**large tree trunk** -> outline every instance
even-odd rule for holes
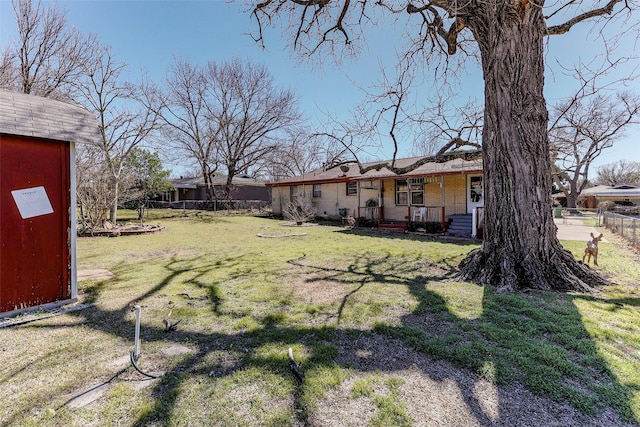
[[[480,47],[485,85],[485,110],[483,140],[483,156],[485,176],[485,232],[482,247],[474,251],[460,264],[461,276],[468,280],[495,286],[502,291],[526,288],[588,291],[593,286],[607,283],[599,275],[580,263],[562,247],[556,235],[557,230],[552,218],[551,201],[551,170],[547,132],[548,113],[543,95],[544,66],[543,61],[543,38],[545,25],[540,8],[532,3],[505,0],[486,4],[483,11],[468,18],[467,24],[471,28]]]
[[[566,200],[567,200],[567,208],[576,208],[577,204],[577,191],[572,188],[569,193]]]

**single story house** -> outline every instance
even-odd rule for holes
[[[601,185],[593,187],[581,191],[580,200],[583,205],[588,208],[594,208],[598,207],[600,203],[607,201],[613,202],[618,205],[635,206],[640,205],[640,187],[628,185],[618,185],[614,186]]]
[[[207,200],[207,192],[203,176],[198,177],[184,177],[170,180],[174,187],[173,190],[165,192],[161,199],[162,202],[167,202],[174,207],[194,207]],[[238,175],[233,178],[232,182],[231,199],[237,207],[244,207],[252,205],[258,205],[262,207],[268,205],[271,200],[271,190],[262,182],[260,182],[246,175]],[[214,190],[218,201],[225,202],[224,188],[227,182],[227,175],[214,175],[213,180]]]
[[[286,205],[301,198],[305,198],[316,208],[317,217],[333,219],[349,216],[383,227],[405,227],[408,222],[439,223],[446,229],[450,229],[452,218],[464,223],[469,230],[459,234],[476,234],[471,229],[472,214],[475,210],[481,213],[484,202],[483,195],[483,171],[481,159],[469,160],[454,158],[448,161],[426,163],[399,176],[386,167],[370,169],[363,175],[359,166],[355,163],[328,168],[320,168],[304,175],[281,180],[267,184],[272,190],[272,210],[275,215],[281,215]],[[415,157],[395,160],[395,168],[405,168],[424,158]],[[383,162],[373,162],[361,165],[365,169]]]

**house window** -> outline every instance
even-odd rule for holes
[[[357,182],[353,181],[354,182],[347,182],[346,185],[346,195],[349,196],[356,196],[358,187],[357,186]]]
[[[424,205],[424,178],[413,178],[411,179],[396,179],[396,205]]]
[[[314,198],[318,198],[322,196],[321,184],[314,184],[313,187],[313,196]]]
[[[424,205],[424,178],[413,178],[409,180],[409,189],[410,193],[411,205]]]
[[[295,202],[297,199],[298,191],[297,186],[290,186],[290,200],[291,202]]]
[[[406,179],[396,179],[396,205],[408,205],[408,183]]]

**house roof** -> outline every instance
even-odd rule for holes
[[[586,189],[581,192],[581,195],[587,196],[590,195],[598,197],[640,197],[640,187],[628,185],[620,185],[612,186],[600,185]]]
[[[171,180],[175,188],[183,188],[194,189],[198,187],[202,187],[205,185],[204,181],[204,177],[200,176],[201,177],[190,177]],[[239,185],[248,186],[258,186],[262,187],[266,185],[246,175],[233,176],[232,185],[241,186]],[[227,177],[226,175],[215,175],[212,180],[214,185],[226,185]]]
[[[356,163],[349,164],[345,171],[342,167],[324,168],[319,168],[307,174],[295,177],[288,178],[274,182],[267,183],[268,186],[285,186],[305,184],[347,181],[355,181],[377,179],[450,174],[471,173],[475,172],[482,173],[482,159],[470,160],[465,160],[461,158],[457,158],[446,162],[432,162],[424,164],[409,172],[402,175],[398,175],[385,167],[378,169],[380,170],[373,169],[363,174],[360,173],[360,169]],[[413,158],[396,159],[394,167],[403,168],[411,165],[424,157],[411,157]],[[385,162],[371,162],[362,165],[364,168]]]
[[[78,143],[95,143],[100,141],[100,136],[98,124],[95,116],[82,107],[47,98],[15,92],[0,89],[0,134],[23,136]]]

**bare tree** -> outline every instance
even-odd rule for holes
[[[78,220],[80,233],[90,232],[99,227],[108,219],[108,213],[114,202],[113,188],[110,173],[104,161],[104,155],[98,145],[80,144],[76,148],[76,190],[79,213]]]
[[[333,139],[324,138],[303,128],[293,128],[286,131],[287,138],[268,154],[264,161],[261,169],[268,180],[279,180],[284,178],[302,175],[320,167],[333,165],[351,159],[346,157],[347,149]]]
[[[408,34],[408,56],[420,67],[437,54],[451,55],[472,50],[468,42],[474,39],[480,56],[485,87],[483,123],[482,152],[485,175],[485,235],[481,248],[471,252],[460,264],[460,276],[465,279],[495,286],[501,291],[526,288],[588,291],[592,286],[608,283],[605,279],[580,263],[560,245],[551,213],[551,168],[549,160],[548,113],[543,93],[544,75],[544,40],[546,36],[566,33],[576,25],[587,20],[608,22],[613,17],[627,18],[632,12],[632,3],[615,0],[587,10],[581,2],[567,1],[553,4],[550,10],[543,11],[544,3],[524,1],[444,1],[417,3],[406,1],[389,3],[384,0],[373,2],[340,2],[329,0],[266,0],[255,5],[251,13],[257,22],[257,32],[254,37],[259,42],[263,42],[263,27],[283,19],[288,22],[294,47],[304,54],[312,54],[326,49],[332,54],[340,44],[351,50],[370,23],[385,13],[417,20],[416,25],[407,27],[416,32]]]
[[[169,146],[173,148],[173,152],[184,153],[185,157],[196,161],[203,176],[207,195],[207,201],[211,201],[216,198],[212,180],[218,168],[220,161],[220,128],[209,119],[208,112],[214,109],[211,103],[209,84],[202,69],[183,60],[176,60],[169,70],[164,92],[162,96],[162,108],[158,111],[162,125],[162,133]]]
[[[209,83],[208,88],[211,100],[208,104],[207,117],[211,125],[218,132],[220,160],[226,170],[227,178],[225,189],[225,197],[230,201],[233,178],[240,173],[247,173],[287,139],[287,129],[298,126],[301,116],[297,108],[297,99],[291,90],[275,88],[273,79],[264,66],[236,59],[220,64],[209,62],[206,77]]]
[[[30,94],[61,99],[69,99],[69,94],[73,87],[73,83],[80,79],[84,66],[92,60],[97,44],[96,37],[81,34],[74,28],[68,26],[65,12],[57,8],[55,4],[45,8],[40,0],[11,0],[18,28],[18,39],[2,53],[0,68],[0,83],[2,87]]]
[[[629,161],[625,160],[619,160],[619,161],[601,166],[597,170],[597,175],[595,181],[596,184],[613,186],[625,184],[630,185],[640,186],[640,162]]]
[[[637,122],[637,116],[640,111],[640,98],[625,92],[611,96],[601,92],[589,97],[575,97],[553,107],[553,114],[556,118],[549,132],[552,149],[554,180],[556,184],[564,193],[567,199],[567,207],[574,208],[578,197],[588,184],[590,165],[605,150],[612,147],[616,141],[623,137],[628,126]]]
[[[122,73],[127,65],[115,62],[110,47],[101,48],[101,53],[94,62],[85,64],[83,71],[86,77],[76,85],[80,100],[97,116],[102,139],[96,144],[103,156],[102,161],[109,172],[111,183],[112,202],[110,216],[111,222],[116,223],[119,199],[124,177],[123,172],[127,158],[132,149],[141,144],[157,126],[157,108],[148,108],[153,104],[154,93],[152,88],[146,87],[143,81],[138,87],[122,80]]]

